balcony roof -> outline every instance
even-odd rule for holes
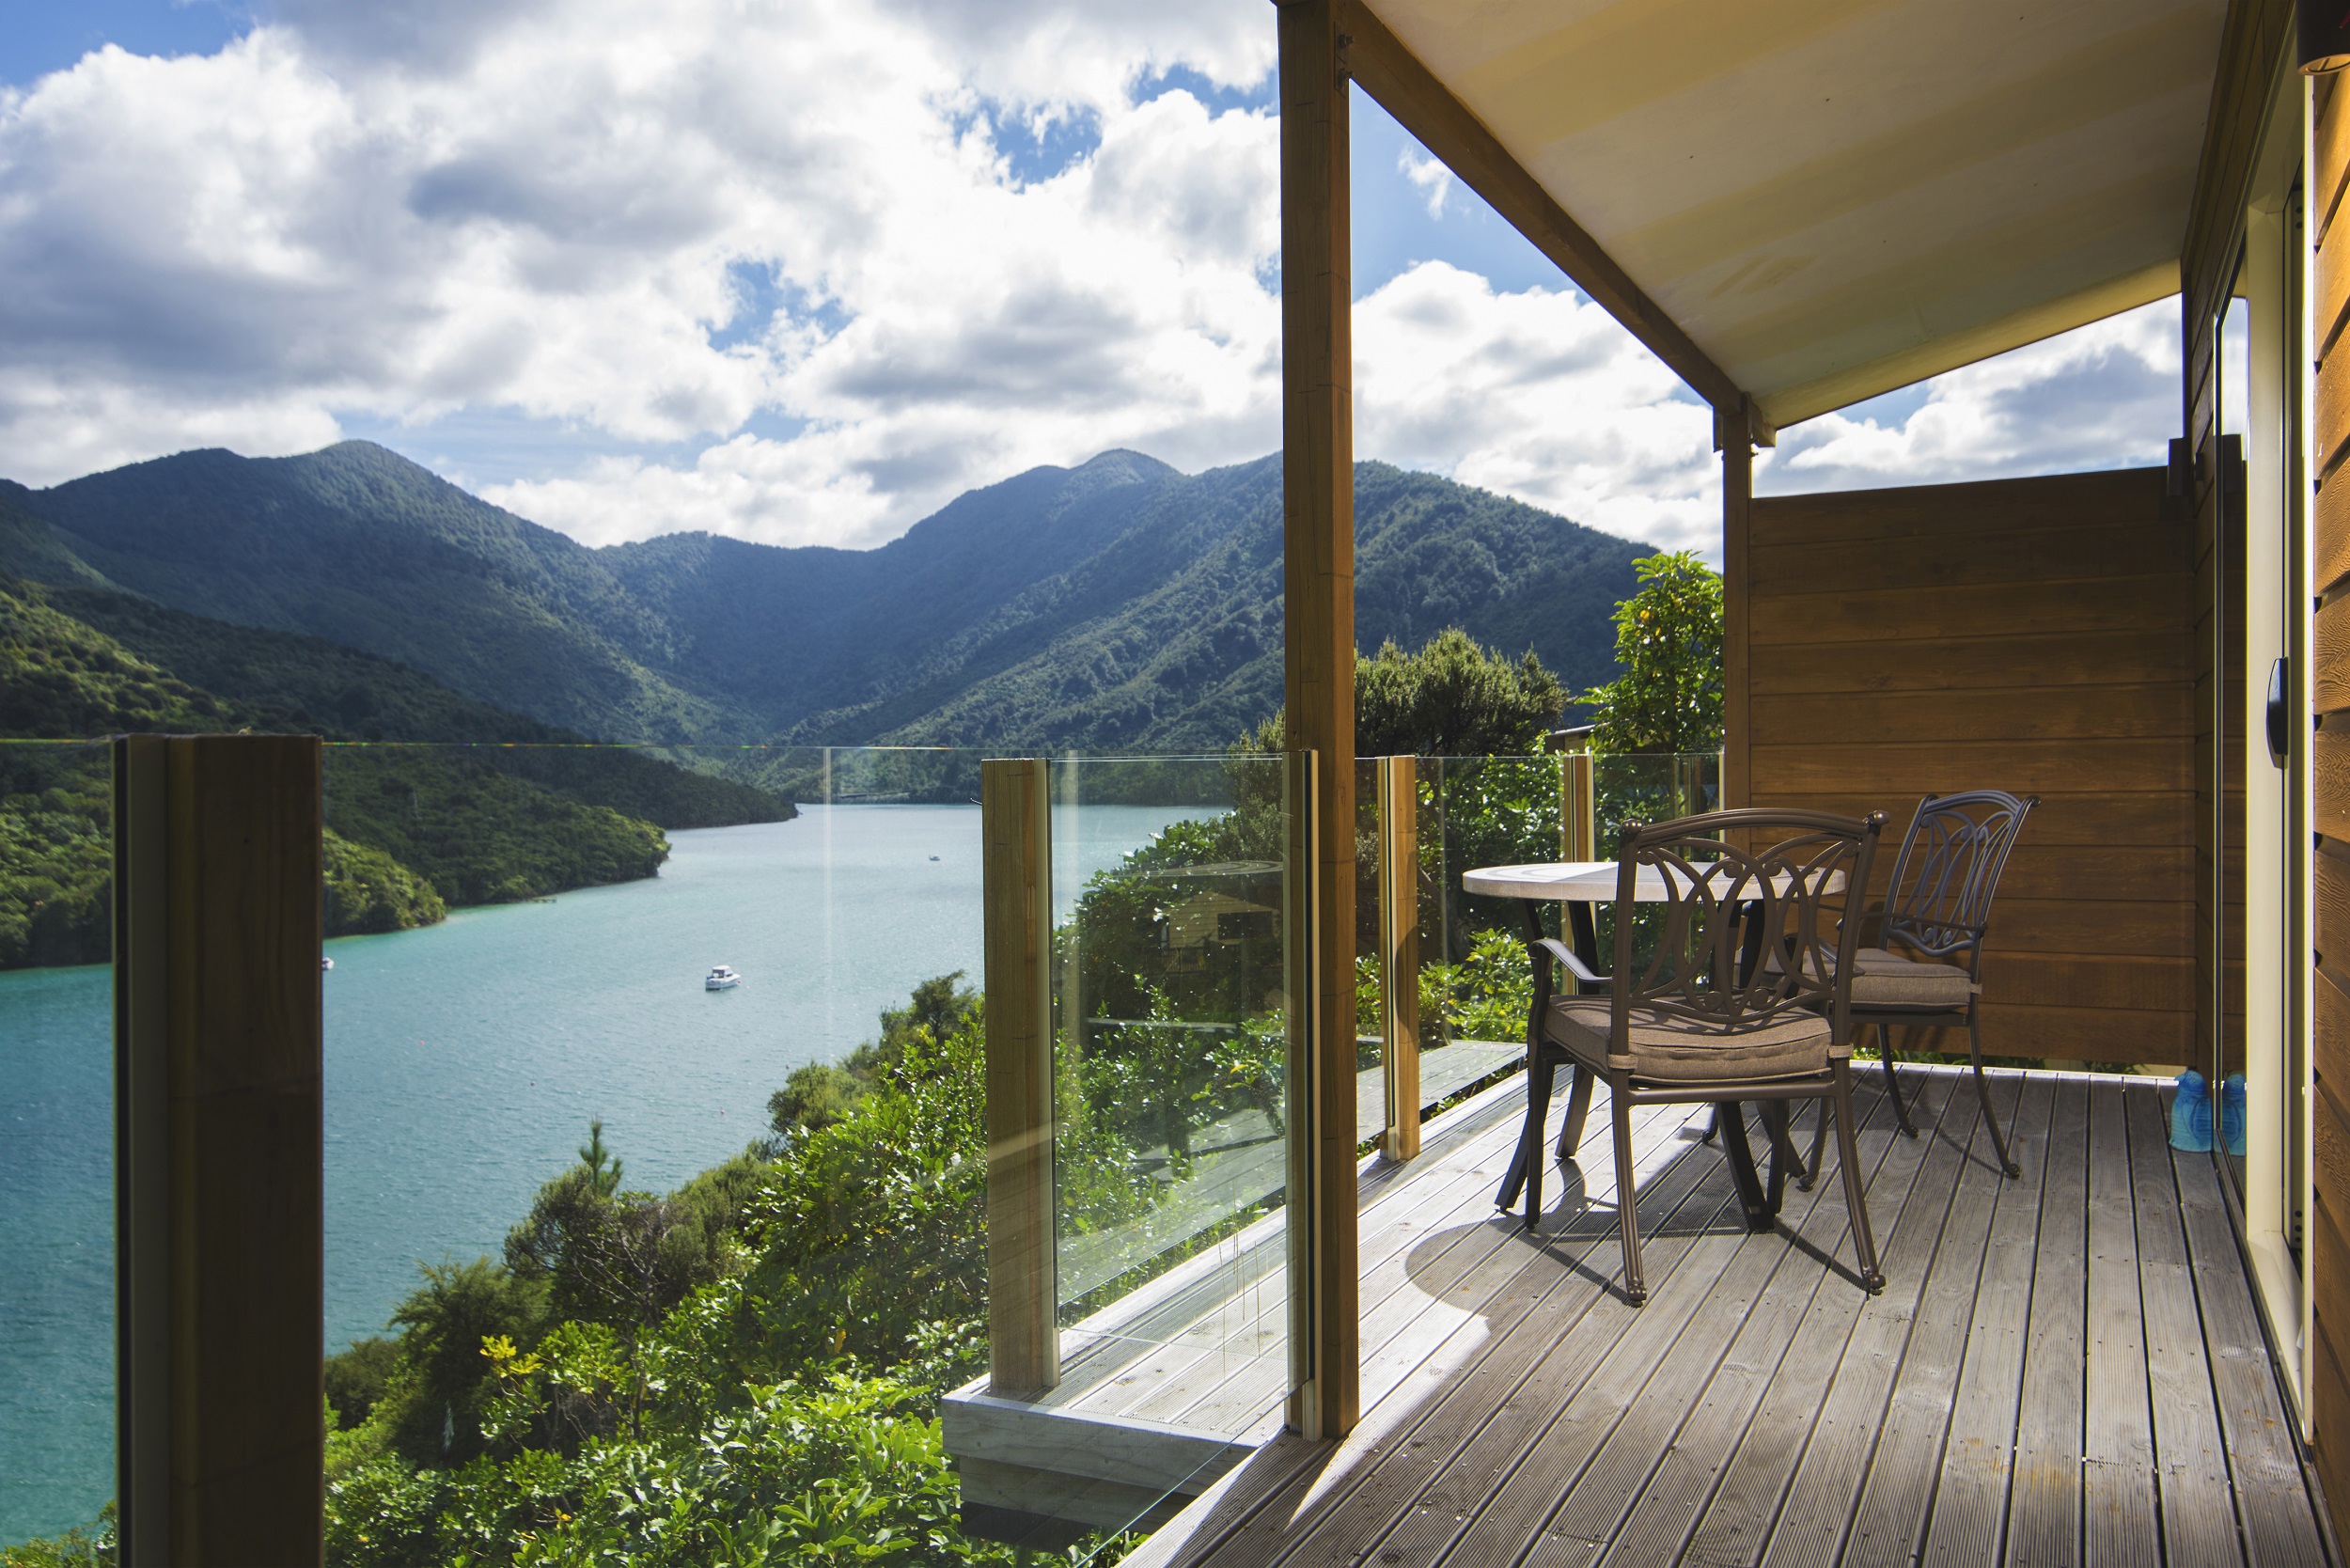
[[[1496,195],[1453,155],[1428,100],[1449,94],[1589,241],[1594,276],[1567,271],[1719,407],[1727,385],[1748,394],[1767,423],[1781,427],[2174,292],[2220,46],[2225,0],[2022,0],[2008,6],[1929,0],[1361,0],[1375,55],[1400,44],[1443,92],[1398,95],[1393,60],[1365,60],[1357,79],[1490,200]]]

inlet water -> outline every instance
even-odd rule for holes
[[[657,879],[565,894],[550,902],[462,911],[426,930],[329,943],[325,997],[326,1346],[381,1332],[424,1261],[495,1256],[540,1184],[563,1168],[599,1119],[632,1187],[668,1190],[765,1132],[767,1097],[797,1065],[836,1058],[877,1033],[881,1009],[902,1005],[917,980],[960,969],[978,984],[982,946],[979,814],[973,806],[812,806],[791,823],[671,834],[673,854]],[[88,1521],[113,1490],[111,980],[100,967],[0,974],[0,1544]],[[1172,822],[1214,809],[1101,807],[1057,813],[1055,843],[1063,916],[1085,881]],[[722,963],[746,977],[739,990],[707,993],[701,977]]]

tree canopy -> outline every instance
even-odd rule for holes
[[[1407,652],[1390,639],[1372,656],[1357,655],[1354,679],[1357,756],[1468,756],[1529,754],[1538,749],[1567,698],[1563,687],[1530,650],[1515,662],[1456,627],[1441,631],[1417,652]],[[1284,709],[1242,742],[1243,750],[1265,752],[1282,750],[1286,732]]]
[[[1722,743],[1722,580],[1691,551],[1650,556],[1634,562],[1640,588],[1618,605],[1616,655],[1625,671],[1617,681],[1588,690],[1574,700],[1595,711],[1594,749],[1606,753],[1680,753],[1716,750]]]

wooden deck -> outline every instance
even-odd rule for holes
[[[2209,1158],[2168,1150],[2158,1090],[2150,1081],[2002,1074],[1995,1091],[2015,1117],[2023,1181],[1998,1177],[1966,1080],[1946,1070],[1907,1069],[1924,1137],[1899,1138],[1875,1093],[1865,1097],[1859,1151],[1889,1285],[1872,1300],[1856,1284],[1839,1183],[1791,1194],[1776,1233],[1743,1231],[1724,1162],[1679,1107],[1646,1109],[1636,1122],[1651,1301],[1636,1310],[1621,1296],[1603,1090],[1578,1174],[1572,1168],[1537,1237],[1490,1207],[1522,1103],[1521,1080],[1502,1085],[1434,1123],[1418,1162],[1365,1168],[1361,1234],[1365,1419],[1342,1445],[1271,1435],[1126,1560],[1132,1565],[1380,1564],[1934,1562],[2320,1563],[2329,1560]],[[1136,1408],[1171,1409],[1235,1377],[1234,1338],[1263,1330],[1282,1297],[1274,1275],[1260,1268],[1256,1315],[1198,1277],[1195,1299],[1147,1304],[1164,1313],[1203,1309],[1192,1356],[1136,1357]],[[1234,1453],[1273,1430],[1262,1419],[1235,1436]],[[1267,1355],[1253,1358],[1260,1382],[1279,1369]]]

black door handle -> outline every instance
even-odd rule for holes
[[[2273,764],[2280,769],[2287,766],[2291,751],[2291,731],[2287,695],[2288,660],[2281,657],[2273,662],[2269,679],[2265,714],[2266,739]]]

